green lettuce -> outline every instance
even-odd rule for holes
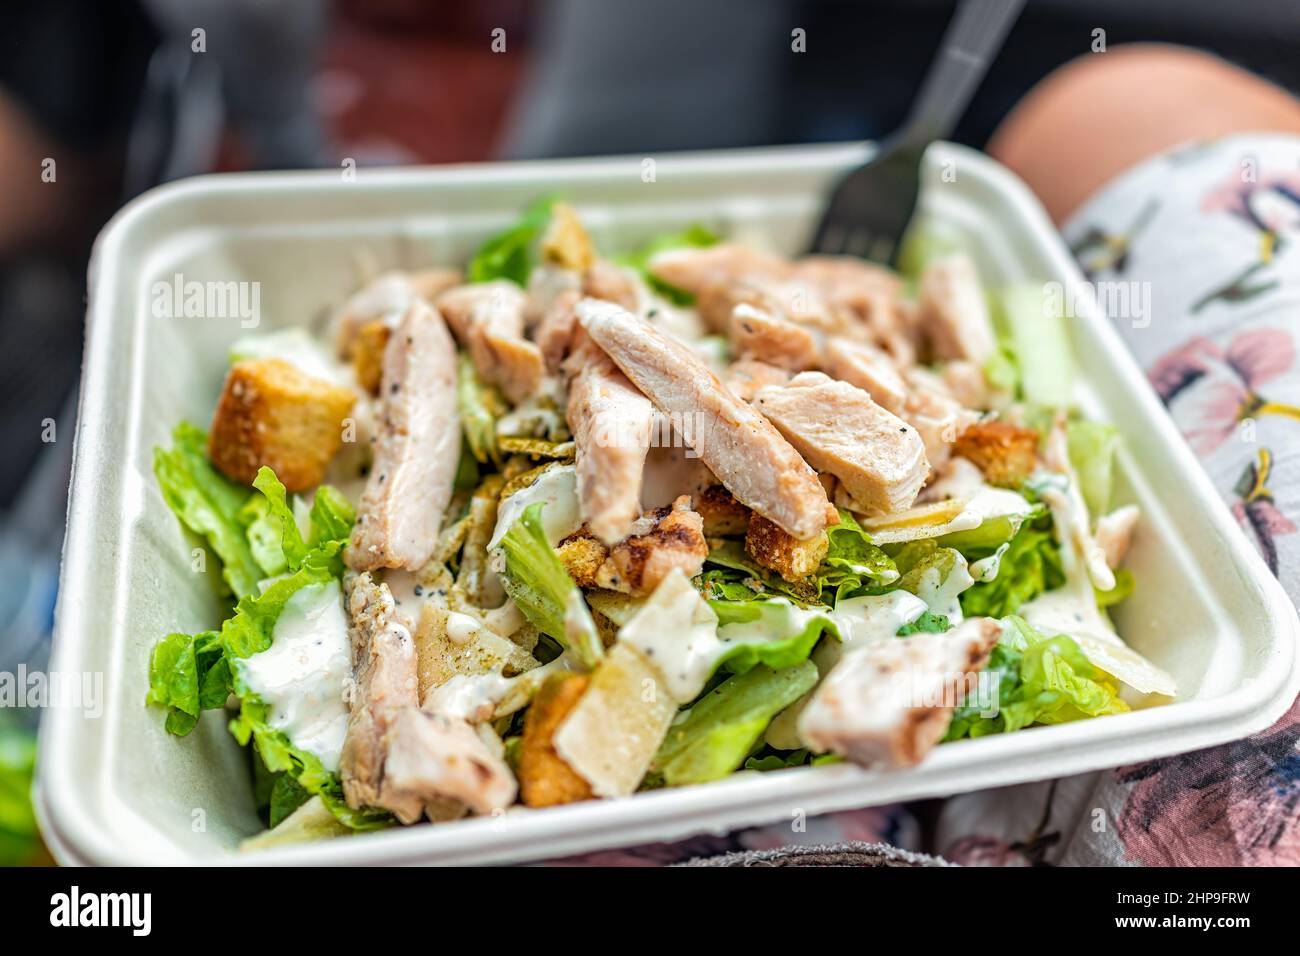
[[[697,702],[671,726],[652,764],[669,786],[681,786],[717,780],[736,770],[753,750],[767,726],[776,715],[813,688],[818,678],[817,668],[810,660],[778,671],[765,666],[758,666],[724,681]]]
[[[897,630],[896,635],[902,637],[917,633],[942,633],[947,631],[951,625],[948,617],[942,614],[935,614],[928,610],[920,615],[916,620],[902,626]]]
[[[1069,459],[1078,477],[1081,492],[1090,514],[1094,519],[1108,512],[1113,484],[1113,463],[1119,440],[1118,430],[1112,425],[1078,419],[1067,424],[1066,434]]]
[[[249,491],[221,475],[207,459],[207,433],[187,422],[181,422],[173,431],[173,447],[167,450],[154,448],[154,470],[165,501],[184,526],[204,540],[221,561],[223,579],[236,598],[252,593],[263,576],[262,570],[254,556],[240,513],[249,496]]]
[[[744,673],[761,664],[777,670],[792,667],[806,660],[824,633],[828,631],[838,639],[839,632],[828,608],[800,608],[783,597],[769,600],[733,602],[710,600],[709,604],[719,618],[718,637],[727,647],[716,663],[732,673]]]
[[[1011,540],[1006,551],[999,560],[998,574],[993,580],[978,582],[959,596],[964,615],[1001,618],[1014,613],[1025,603],[1045,591],[1059,587],[1065,583],[1059,548],[1053,534],[1050,516],[1024,524]]]
[[[34,863],[40,847],[40,840],[31,798],[36,752],[36,743],[34,735],[8,718],[0,714],[0,866],[14,866]]]
[[[649,263],[656,255],[673,249],[690,248],[704,248],[717,244],[719,236],[706,227],[697,223],[682,231],[656,237],[634,252],[618,257],[617,261],[638,271],[653,290],[664,298],[678,306],[688,306],[694,303],[694,296],[655,277],[649,270]]]
[[[1091,664],[1073,639],[1066,636],[1043,636],[1019,617],[1009,616],[1003,620],[1003,633],[982,674],[996,677],[998,692],[997,713],[989,717],[980,713],[992,709],[976,704],[957,709],[944,739],[949,740],[1015,731],[1033,724],[1053,724],[1110,714],[1126,712],[1129,708],[1119,696],[1117,682]]]
[[[507,593],[531,623],[571,652],[576,662],[587,669],[593,669],[603,656],[603,649],[594,626],[578,628],[583,637],[572,647],[566,633],[565,613],[580,592],[546,537],[540,516],[543,502],[530,504],[501,539],[500,546],[506,559],[501,579]]]
[[[502,279],[507,279],[525,287],[535,262],[533,251],[534,244],[549,223],[556,197],[548,194],[534,201],[515,224],[484,242],[469,263],[466,274],[469,282],[476,283]]]
[[[720,540],[709,552],[705,562],[712,567],[697,579],[697,584],[707,597],[719,596],[729,600],[743,600],[766,599],[783,595],[800,605],[817,601],[817,584],[813,581],[791,583],[759,565],[746,553],[742,542],[733,540]],[[746,598],[746,590],[752,596]]]
[[[490,461],[499,466],[500,454],[496,440],[496,422],[498,415],[493,411],[500,406],[500,399],[478,376],[473,360],[467,352],[460,352],[458,360],[457,385],[457,404],[467,447],[474,460],[482,465]]]
[[[899,570],[894,560],[872,541],[849,511],[839,509],[839,523],[827,529],[828,551],[817,573],[818,590],[821,600],[831,603],[867,588],[892,584],[899,579]],[[834,591],[833,596],[828,596],[827,591]]]

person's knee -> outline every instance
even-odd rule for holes
[[[1300,133],[1300,102],[1284,90],[1209,54],[1174,46],[1136,43],[1081,57],[1056,70],[1025,96],[990,140],[989,152],[1023,177],[1038,194],[1054,219],[1060,222],[1109,179],[1143,159],[1187,140],[1217,137],[1237,132],[1268,130]]]

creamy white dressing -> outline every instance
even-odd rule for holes
[[[430,691],[424,703],[425,709],[449,718],[461,718],[473,724],[491,719],[498,704],[513,687],[515,678],[507,678],[498,672],[476,675],[457,674],[448,679],[445,683]]]
[[[895,637],[899,628],[916,621],[927,609],[926,601],[902,589],[879,595],[868,595],[839,601],[830,616],[837,626],[844,650]]]
[[[974,584],[974,579],[969,570],[966,560],[959,552],[953,551],[954,563],[945,576],[939,566],[931,566],[923,572],[917,587],[917,595],[929,608],[933,614],[946,616],[953,627],[964,621],[958,596]]]
[[[351,652],[347,618],[338,581],[304,587],[288,599],[274,626],[269,649],[236,662],[244,681],[267,704],[269,725],[284,732],[295,746],[317,756],[328,771],[337,772],[350,711],[344,700],[344,685],[351,675]]]
[[[1009,548],[1010,541],[1000,545],[993,554],[978,560],[970,564],[969,568],[973,581],[981,583],[995,581],[1000,570],[1000,561]]]
[[[554,465],[545,471],[529,486],[513,494],[501,502],[496,525],[488,546],[489,550],[495,549],[508,531],[530,505],[542,501],[541,522],[548,541],[553,546],[582,526],[577,494],[575,466],[569,465]]]
[[[471,615],[455,611],[447,611],[446,633],[450,641],[456,644],[464,645],[472,642],[484,629],[483,623]]]

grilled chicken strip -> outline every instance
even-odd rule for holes
[[[824,370],[833,378],[844,381],[867,392],[875,402],[898,416],[904,409],[908,391],[905,383],[888,354],[873,345],[833,336],[825,347]]]
[[[730,322],[730,337],[736,352],[743,358],[755,359],[794,372],[816,367],[821,361],[821,342],[815,330],[799,325],[779,315],[742,303],[733,310]]]
[[[941,359],[966,359],[982,367],[995,353],[997,346],[987,302],[973,262],[964,253],[946,257],[926,267],[922,274],[919,287],[920,321],[928,336],[935,356]]]
[[[750,278],[783,279],[791,273],[791,265],[785,259],[742,246],[727,244],[721,244],[703,248],[683,248],[664,251],[653,257],[648,264],[650,273],[658,280],[692,295],[699,296],[707,286]]]
[[[615,545],[595,576],[595,585],[611,590],[629,592],[635,595],[648,595],[675,568],[679,569],[689,578],[699,573],[709,550],[703,532],[703,518],[691,509],[691,497],[679,496],[672,505],[647,514],[632,528],[633,534]]]
[[[851,650],[841,658],[814,693],[798,720],[799,739],[817,752],[833,751],[860,765],[890,769],[916,765],[944,736],[956,703],[974,703],[975,674],[983,668],[1000,635],[1000,625],[992,618],[972,618],[946,633],[916,633],[904,639],[886,639]]]
[[[432,269],[412,272],[394,271],[380,274],[351,296],[335,313],[334,322],[336,341],[340,357],[350,358],[354,342],[362,327],[374,321],[381,321],[390,328],[394,328],[416,299],[431,303],[443,292],[460,284],[463,280],[460,271],[449,269]]]
[[[491,749],[480,734],[467,721],[411,707],[401,711],[392,722],[386,738],[387,756],[384,767],[384,785],[419,808],[412,820],[399,816],[404,823],[415,822],[428,802],[439,808],[451,800],[465,805],[482,816],[513,805],[517,789],[515,778],[500,756]]]
[[[456,349],[441,316],[428,305],[419,300],[411,306],[386,347],[372,469],[369,474],[346,562],[355,570],[371,570],[383,567],[416,571],[427,562],[436,545],[443,514],[449,502],[460,453],[461,430],[456,405]]]
[[[929,473],[924,446],[916,430],[875,403],[865,391],[816,371],[798,374],[786,386],[768,386],[758,390],[753,403],[814,467],[837,477],[854,500],[870,510],[891,513],[910,507]]]
[[[459,341],[469,350],[479,374],[487,381],[499,387],[512,403],[518,404],[535,394],[545,373],[545,365],[539,347],[524,337],[526,296],[520,288],[507,279],[457,287],[439,296],[436,303]]]
[[[589,299],[578,303],[578,318],[587,332],[639,389],[665,414],[685,420],[695,415],[696,427],[690,429],[692,446],[713,473],[737,499],[802,541],[820,532],[838,519],[815,472],[764,417],[727,390],[698,356],[654,326],[613,305]]]
[[[654,408],[599,347],[587,339],[566,363],[572,372],[569,382],[566,418],[576,444],[576,479],[581,516],[594,536],[610,546],[626,537],[634,521],[641,516],[641,483],[651,436]]]
[[[731,363],[723,372],[725,385],[732,394],[746,402],[752,402],[755,395],[765,385],[784,385],[792,376],[790,372],[756,359],[742,358]]]
[[[417,657],[413,638],[386,584],[376,583],[369,573],[360,574],[352,583],[348,595],[352,649],[353,679],[347,691],[351,713],[339,764],[345,798],[352,808],[375,807],[388,809],[405,822],[414,822],[423,813],[423,801],[392,788],[385,779],[386,736],[400,711],[418,706]]]

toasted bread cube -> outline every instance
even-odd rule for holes
[[[803,580],[816,571],[828,552],[829,540],[824,532],[803,541],[796,539],[769,520],[755,513],[750,519],[745,542],[746,552],[760,565],[776,572],[787,581],[795,583]]]
[[[381,381],[384,354],[392,329],[384,320],[374,320],[364,324],[357,330],[357,334],[351,345],[351,359],[358,383],[372,395],[378,394]]]
[[[585,588],[595,586],[597,574],[609,555],[609,549],[584,529],[571,535],[559,544],[557,554],[568,572],[578,586]]]
[[[584,271],[593,264],[595,256],[591,241],[574,208],[564,203],[556,203],[552,208],[551,220],[542,240],[541,251],[545,261],[565,269]]]
[[[218,469],[237,482],[250,485],[262,465],[271,467],[289,492],[304,491],[320,483],[327,466],[341,445],[343,422],[355,402],[354,391],[305,374],[284,360],[272,358],[237,362],[228,372],[210,431],[209,456]]]
[[[543,807],[591,799],[593,794],[590,784],[573,770],[556,752],[553,741],[554,732],[574,708],[590,683],[590,676],[568,672],[558,672],[548,677],[537,693],[525,717],[518,767],[518,775],[523,802],[530,807]]]
[[[706,537],[733,536],[745,533],[749,524],[751,511],[742,504],[722,485],[712,485],[696,496],[695,510],[703,519],[703,532]]]
[[[989,421],[971,424],[957,437],[953,450],[954,454],[965,457],[979,467],[990,484],[1007,487],[1017,487],[1029,478],[1036,464],[1039,433],[1033,429],[998,421]]]

